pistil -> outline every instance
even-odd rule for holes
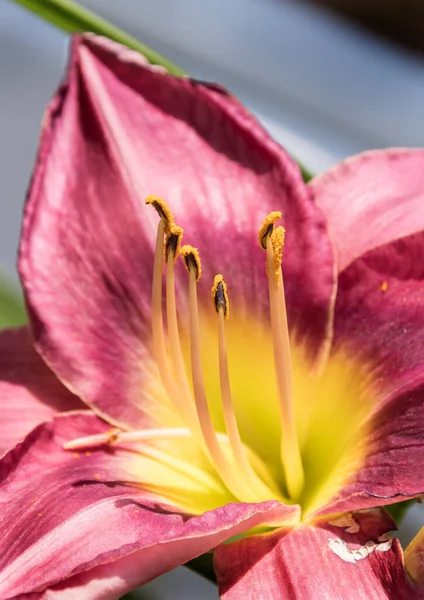
[[[276,212],[270,214],[259,231],[259,240],[267,255],[267,269],[270,303],[271,325],[275,368],[281,415],[282,438],[281,443],[281,456],[288,494],[292,500],[298,500],[304,485],[304,475],[298,439],[295,425],[293,391],[291,355],[282,270],[281,265],[284,242],[284,228],[280,227],[274,229],[274,223],[281,217],[281,213]]]

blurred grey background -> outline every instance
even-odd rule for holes
[[[84,4],[128,31],[184,68],[194,76],[217,81],[231,89],[253,110],[277,139],[312,171],[318,173],[347,156],[366,149],[395,145],[424,146],[424,59],[381,39],[317,6],[293,0],[85,0]],[[0,180],[1,184],[0,215],[0,269],[16,282],[15,265],[22,206],[34,159],[43,110],[59,82],[66,59],[67,36],[7,0],[0,0]],[[140,597],[152,600],[217,599],[215,587],[196,576],[180,569],[144,586]],[[401,534],[404,541],[410,539],[424,523],[422,506],[416,506],[407,516]]]

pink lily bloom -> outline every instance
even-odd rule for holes
[[[37,600],[112,599],[212,549],[220,595],[224,600],[319,599],[407,599],[424,597],[424,540],[421,532],[403,555],[399,542],[387,534],[396,526],[383,507],[424,493],[424,262],[424,151],[399,149],[366,153],[346,161],[305,186],[297,166],[233,97],[219,87],[172,76],[120,45],[90,35],[74,38],[68,77],[48,108],[43,124],[39,153],[25,211],[18,264],[32,327],[1,334],[2,447],[7,451],[0,463],[1,507],[0,598]]]

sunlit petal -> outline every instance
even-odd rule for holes
[[[0,455],[10,448],[21,439],[34,427],[59,412],[86,408],[80,400],[64,387],[35,351],[31,335],[27,327],[1,331],[0,339]]]
[[[364,459],[356,465],[356,469],[334,498],[327,505],[322,507],[318,512],[330,513],[335,511],[352,510],[368,507],[381,506],[398,502],[422,495],[424,491],[422,468],[424,459],[423,436],[424,410],[424,386],[390,399],[380,407],[372,419],[365,438],[362,442],[365,449]]]
[[[397,540],[391,540],[383,535],[391,526],[389,521],[380,520],[380,515],[357,514],[355,518],[355,533],[345,531],[350,527],[343,527],[343,518],[334,519],[335,525],[324,522],[313,527],[305,524],[290,530],[281,529],[273,534],[257,536],[221,546],[215,552],[215,570],[217,574],[221,599],[226,600],[255,600],[259,598],[289,600],[296,598],[330,598],[334,600],[356,600],[363,597],[372,600],[411,600],[418,597],[407,578],[403,568],[400,546]]]
[[[336,252],[339,272],[344,269],[357,258],[376,247],[417,232],[424,229],[424,213],[422,209],[424,198],[424,149],[392,148],[394,149],[370,151],[349,158],[313,180],[310,184],[315,200],[325,213]]]
[[[406,549],[404,555],[405,567],[408,573],[422,594],[424,594],[424,526],[410,543]]]
[[[257,226],[271,209],[281,208],[292,249],[285,258],[289,321],[300,337],[309,339],[311,348],[318,348],[328,333],[331,298],[334,284],[332,255],[323,216],[311,200],[296,165],[234,98],[217,87],[171,76],[147,65],[138,55],[118,45],[92,36],[75,39],[68,79],[46,111],[39,152],[26,210],[20,250],[20,269],[37,347],[58,376],[102,416],[108,416],[121,427],[148,426],[160,420],[152,408],[157,376],[151,356],[150,329],[150,301],[156,216],[143,202],[150,193],[162,195],[171,206],[177,222],[183,226],[188,240],[198,245],[209,277],[200,282],[199,295],[207,299],[212,279],[217,270],[224,272],[232,291],[235,310],[266,315],[267,300],[264,261],[255,243]],[[178,296],[184,296],[185,286],[181,285],[181,265],[177,265]]]
[[[122,448],[74,453],[63,450],[63,443],[72,436],[105,430],[108,426],[95,416],[81,413],[57,418],[51,423],[39,426],[23,442],[5,456],[0,463],[2,486],[0,521],[2,527],[0,593],[2,598],[14,598],[20,595],[42,590],[74,575],[92,570],[92,578],[103,577],[103,592],[109,587],[122,593],[210,549],[232,536],[264,523],[289,523],[299,519],[299,507],[286,507],[275,501],[254,505],[240,503],[205,512],[200,517],[189,515],[174,505],[169,505],[143,485],[143,471],[138,481],[135,477],[134,466],[128,455],[134,453]],[[95,567],[106,563],[110,566],[108,573]],[[133,559],[120,561],[132,553]]]

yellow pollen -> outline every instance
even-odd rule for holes
[[[258,235],[258,239],[259,243],[264,250],[266,250],[266,245],[268,236],[272,233],[274,226],[275,222],[276,222],[282,218],[282,213],[279,211],[273,211],[265,218],[259,230]]]
[[[193,268],[196,276],[196,281],[199,281],[202,273],[200,257],[198,249],[190,245],[185,245],[181,247],[180,252],[184,258],[186,267],[189,272],[191,271],[191,268]]]
[[[230,311],[229,304],[229,300],[227,290],[227,286],[221,274],[219,274],[214,277],[214,280],[211,292],[212,300],[215,308],[218,313],[221,308],[223,309],[224,317],[228,320]]]
[[[285,231],[284,227],[280,226],[272,231],[271,237],[271,241],[273,249],[274,255],[274,275],[277,286],[281,284],[282,273],[281,268],[282,262],[283,250],[285,238]]]
[[[166,232],[165,243],[165,259],[167,260],[171,253],[173,257],[175,262],[180,254],[181,242],[183,235],[183,229],[174,223],[169,226],[169,230]]]
[[[119,438],[120,432],[120,430],[116,428],[112,428],[114,429],[111,429],[106,432],[107,438],[107,443],[111,445],[115,443]]]
[[[173,215],[165,201],[159,197],[154,195],[149,195],[145,200],[145,204],[153,206],[164,223],[165,229],[165,233],[169,232],[171,227],[174,223],[174,219]]]
[[[381,290],[382,292],[386,292],[388,288],[388,283],[387,281],[383,281],[381,284]]]

